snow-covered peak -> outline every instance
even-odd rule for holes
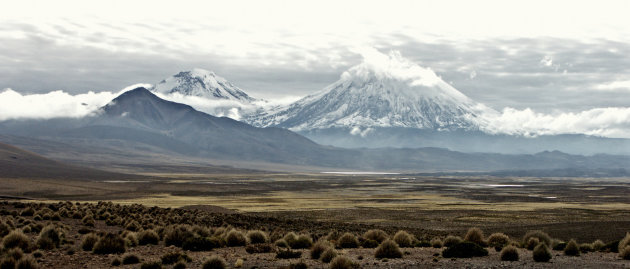
[[[240,89],[225,79],[215,74],[214,72],[198,68],[187,71],[183,71],[159,82],[153,89],[153,91],[164,94],[173,94],[178,93],[187,96],[192,96],[201,97],[214,100],[232,100],[249,103],[256,100],[248,95]]]

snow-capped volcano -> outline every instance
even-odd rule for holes
[[[455,129],[476,130],[482,123],[481,113],[492,110],[475,102],[445,82],[430,69],[422,67],[404,58],[398,52],[391,52],[388,56],[375,50],[368,50],[363,53],[364,62],[351,68],[342,74],[340,79],[319,92],[304,98],[288,106],[265,112],[254,117],[249,117],[248,122],[258,126],[278,126],[297,131],[331,128],[349,128],[396,127],[441,130],[451,130]]]
[[[171,94],[178,93],[187,96],[194,96],[217,100],[234,100],[244,102],[252,102],[256,100],[248,95],[242,90],[218,75],[211,71],[196,68],[189,71],[184,71],[163,80],[154,86],[153,91],[164,94]]]

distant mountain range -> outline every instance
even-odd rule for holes
[[[593,156],[571,155],[556,151],[535,154],[511,155],[484,153],[464,153],[438,148],[397,149],[393,148],[367,149],[347,149],[320,145],[289,130],[275,127],[259,128],[225,117],[217,117],[198,111],[187,105],[164,100],[144,88],[136,88],[117,97],[92,116],[76,119],[71,118],[44,120],[15,120],[0,122],[0,138],[4,142],[12,143],[29,150],[52,157],[68,152],[62,159],[79,163],[89,163],[94,166],[102,165],[104,161],[123,161],[136,163],[169,161],[164,159],[185,159],[230,160],[237,164],[241,162],[256,162],[315,167],[334,170],[455,171],[481,171],[525,169],[562,169],[576,167],[583,169],[612,169],[625,168],[630,162],[630,156],[599,155]]]

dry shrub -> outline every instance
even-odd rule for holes
[[[310,255],[312,259],[318,259],[321,257],[322,253],[326,251],[328,249],[334,248],[332,244],[328,241],[324,240],[320,240],[313,245],[310,251]]]
[[[534,248],[533,253],[533,257],[534,261],[539,262],[548,262],[552,257],[551,251],[550,250],[548,246],[543,242],[541,242]]]
[[[17,262],[16,269],[35,269],[39,268],[39,266],[35,259],[29,256],[24,256]]]
[[[161,256],[161,260],[162,264],[168,265],[176,263],[180,261],[184,261],[189,262],[193,260],[186,254],[181,252],[170,252],[172,253],[163,254],[165,255]]]
[[[448,235],[444,240],[443,242],[443,246],[445,247],[449,247],[458,243],[462,242],[463,240],[461,237],[452,235]]]
[[[473,242],[468,241],[464,241],[447,248],[441,253],[444,258],[462,258],[479,257],[488,255],[488,251],[484,248],[477,244]]]
[[[375,257],[379,259],[386,258],[402,258],[403,253],[402,252],[397,244],[393,241],[388,239],[388,240],[383,241],[376,250],[375,253]]]
[[[276,258],[279,259],[290,259],[299,258],[302,256],[302,252],[300,251],[296,251],[289,249],[280,249],[276,254]]]
[[[186,240],[190,238],[194,237],[194,235],[187,226],[183,225],[178,225],[174,226],[169,226],[164,232],[164,241],[166,246],[175,245],[173,246],[181,247]]]
[[[354,263],[351,259],[345,256],[336,256],[330,263],[330,267],[328,268],[335,269],[349,269],[356,268],[359,266],[358,265]]]
[[[519,260],[519,256],[517,248],[513,246],[506,246],[501,250],[500,257],[502,261],[517,261]]]
[[[571,239],[567,244],[567,245],[564,250],[564,254],[568,256],[580,256],[580,251],[579,246],[575,240]]]
[[[345,233],[340,237],[338,238],[337,242],[337,246],[341,248],[356,248],[359,246],[359,242],[355,235],[351,233]]]
[[[620,241],[617,248],[620,253],[628,246],[630,245],[630,233],[626,233],[625,237]]]
[[[475,243],[481,246],[485,246],[486,244],[484,237],[483,231],[479,228],[473,227],[468,230],[464,238],[464,241],[467,241]]]
[[[274,246],[268,243],[264,243],[262,244],[251,244],[246,247],[246,252],[250,254],[259,253],[269,253],[274,251]]]
[[[490,247],[494,247],[497,251],[499,251],[504,247],[508,245],[510,240],[508,236],[502,233],[492,233],[488,238],[488,242],[487,242]]]
[[[247,240],[245,236],[242,232],[233,229],[225,236],[226,245],[230,247],[240,246],[244,246],[247,244]]]
[[[413,241],[414,237],[405,231],[401,230],[402,231],[398,231],[394,236],[393,239],[399,246],[404,248],[413,246]]]
[[[593,242],[592,245],[594,251],[601,251],[605,247],[605,243],[601,240],[598,239]]]
[[[0,269],[13,269],[16,267],[17,263],[17,262],[14,258],[10,257],[5,257],[0,260]]]
[[[247,231],[247,237],[250,243],[253,244],[257,244],[266,243],[269,241],[268,236],[265,232],[258,230]]]
[[[96,254],[105,254],[124,253],[126,250],[125,244],[125,240],[119,235],[110,233],[108,233],[103,236],[99,238],[99,239],[94,246],[93,251]]]
[[[161,269],[163,268],[161,263],[158,261],[149,261],[141,264],[140,269]]]
[[[630,246],[626,246],[625,248],[619,251],[619,257],[625,260],[630,260]]]
[[[156,245],[158,244],[160,239],[158,234],[155,231],[151,230],[145,230],[138,233],[138,244],[141,245],[150,245],[148,244]]]
[[[542,231],[538,230],[534,230],[536,231],[529,231],[524,235],[523,240],[524,244],[528,245],[526,244],[529,242],[530,238],[537,238],[539,242],[543,242],[549,246],[551,246],[552,241],[550,236],[546,233]],[[533,245],[532,249],[535,247]]]
[[[431,246],[434,248],[441,248],[443,247],[443,243],[441,239],[437,238],[433,238],[430,242]]]
[[[99,238],[96,234],[92,233],[91,233],[84,236],[81,244],[81,248],[85,251],[92,251],[94,246],[98,240]]]
[[[388,237],[387,233],[382,230],[378,229],[370,229],[372,230],[368,230],[363,236],[364,238],[376,241],[379,243],[380,243],[387,239]]]
[[[13,230],[7,235],[3,238],[2,242],[4,249],[18,248],[22,249],[24,251],[28,252],[30,249],[30,242],[27,236],[19,230]]]
[[[140,258],[137,255],[133,254],[127,254],[123,256],[122,260],[122,264],[126,265],[129,264],[136,264],[140,262]]]
[[[531,238],[530,237],[526,244],[526,248],[529,250],[533,250],[540,242],[538,238],[534,237]]]
[[[334,258],[338,256],[338,255],[337,251],[333,248],[328,248],[322,253],[320,258],[322,262],[326,263],[330,263]]]

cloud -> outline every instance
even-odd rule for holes
[[[630,90],[630,80],[627,80],[623,81],[615,81],[607,83],[600,84],[595,87],[595,89],[600,90],[606,91],[625,90],[627,91]]]
[[[597,108],[575,113],[566,112],[564,113],[548,114],[538,113],[530,109],[519,110],[512,108],[505,108],[501,113],[487,114],[483,116],[487,121],[487,125],[483,128],[490,133],[531,136],[567,134],[583,134],[596,136],[622,138],[630,138],[630,107],[610,107],[608,108]]]

